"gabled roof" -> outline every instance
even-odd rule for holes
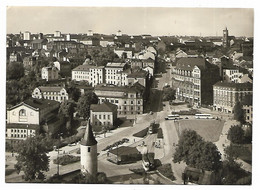
[[[7,109],[10,110],[11,110],[23,105],[35,110],[39,110],[43,109],[52,105],[59,104],[59,102],[53,100],[41,99],[32,98],[25,100],[25,101],[18,104],[10,108]]]
[[[205,68],[206,66],[206,60],[203,58],[181,58],[181,59],[177,61],[176,68],[177,69],[189,70],[192,71],[195,66],[199,67],[201,70],[201,68]]]
[[[116,105],[111,103],[107,101],[106,101],[101,104],[92,104],[90,107],[90,109],[94,112],[112,112],[116,110],[117,110],[117,106]]]
[[[97,142],[93,134],[92,127],[90,123],[90,119],[88,119],[88,120],[85,132],[83,139],[82,139],[80,144],[84,146],[92,146],[97,144]]]

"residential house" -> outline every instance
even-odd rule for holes
[[[69,99],[68,93],[67,93],[66,89],[62,87],[48,86],[42,86],[35,88],[32,94],[32,98],[43,99],[54,100],[60,102],[62,102]]]
[[[119,58],[126,58],[131,59],[133,56],[133,49],[131,48],[116,48],[115,50],[114,48],[114,53],[118,55]]]
[[[43,79],[47,80],[45,81],[55,80],[59,78],[59,70],[55,67],[43,67],[41,73],[42,80]]]
[[[102,102],[104,103],[98,104],[92,104],[90,107],[90,121],[92,125],[94,128],[96,127],[100,129],[100,128],[104,127],[113,128],[113,124],[114,125],[117,118],[117,106],[107,101]]]
[[[144,70],[140,70],[133,72],[127,76],[128,81],[128,85],[130,85],[130,86],[137,82],[143,86],[146,87],[148,78],[148,72],[147,72]]]

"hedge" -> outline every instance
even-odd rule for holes
[[[55,164],[58,164],[59,162],[59,165],[65,165],[76,162],[80,161],[80,157],[76,156],[69,155],[65,155],[63,156],[62,156],[58,158],[53,160],[54,165]]]
[[[139,137],[142,138],[146,136],[148,132],[148,128],[146,128],[132,135],[135,137]]]

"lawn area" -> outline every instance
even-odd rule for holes
[[[195,131],[207,141],[214,142],[218,141],[224,125],[224,121],[214,120],[210,120],[202,119],[200,120],[182,120],[178,121],[179,123],[179,125],[176,121],[175,125],[177,128],[178,134],[180,137],[181,132],[186,129],[194,130]]]

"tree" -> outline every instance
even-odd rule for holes
[[[71,130],[71,123],[73,119],[74,107],[75,105],[73,103],[66,100],[65,101],[61,103],[59,110],[59,115],[65,119],[66,123],[66,128],[68,132]]]
[[[227,138],[233,143],[237,143],[238,144],[243,143],[244,139],[244,131],[241,126],[237,125],[233,126],[232,125],[230,129],[229,129]]]
[[[246,122],[245,121],[244,114],[243,106],[241,102],[237,102],[235,105],[233,110],[234,114],[234,119],[242,123]]]
[[[169,87],[165,87],[163,90],[163,101],[175,100],[175,96],[176,92],[175,89]]]
[[[84,118],[84,119],[89,118],[90,114],[90,105],[93,104],[97,104],[98,102],[98,98],[94,92],[87,92],[87,93],[80,97],[77,105],[77,110],[79,115]]]
[[[37,136],[35,137],[31,137],[20,143],[20,146],[18,150],[17,163],[15,164],[15,168],[19,174],[21,170],[22,171],[23,171],[25,175],[25,180],[28,181],[39,180],[43,180],[45,177],[43,171],[48,171],[49,169],[49,158],[46,153],[48,152],[43,140],[42,136]]]
[[[9,63],[7,66],[7,80],[13,79],[17,80],[24,76],[24,68],[22,63],[16,62],[12,62],[14,63]]]
[[[217,171],[221,165],[221,156],[216,146],[211,142],[205,142],[195,131],[191,130],[184,130],[179,140],[178,145],[178,146],[174,155],[174,163],[176,163],[182,161],[186,162],[187,165],[200,169],[202,169],[212,171]]]

